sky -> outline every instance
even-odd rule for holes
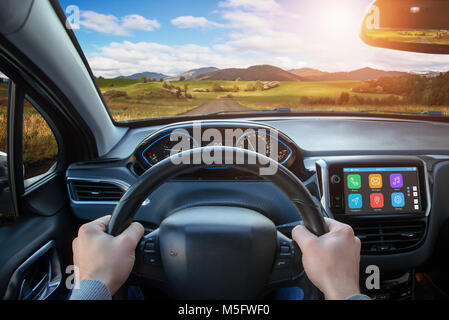
[[[191,69],[214,66],[218,68],[245,67],[262,64],[270,64],[286,69],[309,67],[331,72],[353,70],[366,67],[388,70],[411,71],[449,71],[449,56],[412,53],[369,47],[359,39],[358,34],[363,16],[372,0],[177,0],[60,0],[61,6],[70,17],[70,5],[80,9],[79,29],[74,31],[96,76],[113,77],[147,71],[175,75]]]

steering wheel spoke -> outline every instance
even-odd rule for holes
[[[150,281],[167,282],[164,270],[162,265],[159,242],[159,229],[157,229],[144,236],[136,249],[136,259],[134,267],[133,272],[136,276],[143,278]]]
[[[298,279],[304,275],[304,270],[302,264],[302,257],[301,252],[298,246],[295,242],[279,232],[277,234],[277,246],[275,259],[268,283],[268,286],[278,287],[279,286],[283,287],[295,283]]]

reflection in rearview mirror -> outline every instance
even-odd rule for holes
[[[373,46],[407,51],[443,54],[449,53],[449,1],[441,0],[376,0],[369,8],[363,20],[361,31],[361,37],[364,42]]]

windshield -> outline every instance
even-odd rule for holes
[[[200,115],[222,112],[259,112],[281,108],[289,108],[293,111],[328,111],[418,113],[431,111],[449,115],[449,56],[403,52],[366,46],[359,38],[361,21],[371,0],[244,0],[164,1],[116,0],[101,1],[61,0],[61,4],[84,52],[114,120],[119,121],[179,116]]]

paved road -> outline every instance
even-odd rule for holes
[[[219,112],[224,111],[247,111],[252,110],[241,105],[237,102],[232,100],[218,100],[214,101],[210,101],[205,103],[200,106],[180,115],[201,115]]]

